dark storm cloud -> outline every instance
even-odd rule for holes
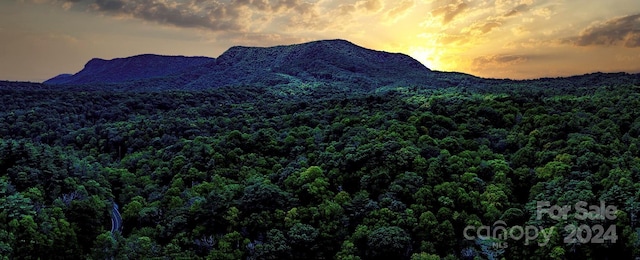
[[[104,11],[110,12],[120,10],[125,6],[124,2],[119,0],[96,0],[95,5],[99,10]]]
[[[245,31],[256,21],[263,21],[274,16],[298,16],[313,17],[315,4],[301,0],[31,0],[37,3],[47,3],[60,4],[67,9],[73,6],[77,11],[87,7],[91,11],[117,17],[129,17],[162,24],[180,27],[201,28],[216,31]],[[368,7],[377,8],[379,1],[366,1]]]
[[[604,22],[592,25],[584,29],[577,37],[574,37],[564,40],[577,46],[608,46],[621,45],[630,48],[640,47],[640,14],[633,14],[635,15],[630,15],[611,19]]]
[[[116,16],[127,16],[144,20],[181,27],[195,27],[204,28],[217,31],[240,30],[245,26],[240,8],[250,4],[254,1],[236,1],[226,4],[216,1],[204,1],[200,0],[182,1],[158,1],[136,0],[96,0],[91,6],[92,10]]]

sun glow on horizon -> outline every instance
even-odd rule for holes
[[[416,47],[410,47],[407,54],[421,63],[431,70],[440,70],[441,68],[440,63],[438,58],[438,54],[436,50],[432,48]]]

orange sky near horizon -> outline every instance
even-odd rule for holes
[[[268,46],[299,43],[324,39],[344,39],[367,48],[407,54],[434,70],[463,72],[482,77],[524,79],[573,75],[595,72],[640,72],[640,0],[589,1],[583,0],[497,0],[493,1],[453,0],[160,0],[8,0],[0,2],[0,36],[2,40],[0,51],[0,80],[32,81],[40,82],[62,73],[77,73],[91,57],[108,59],[150,53],[156,54],[216,57],[231,46]]]

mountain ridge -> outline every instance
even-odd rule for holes
[[[385,86],[400,85],[421,85],[428,81],[431,70],[416,60],[405,54],[373,50],[362,47],[345,40],[323,40],[297,44],[261,47],[233,46],[216,58],[169,56],[146,54],[108,60],[96,58],[90,60],[80,72],[71,75],[61,74],[44,82],[44,84],[57,85],[110,84],[116,83],[146,84],[152,81],[161,81],[165,84],[191,89],[201,89],[225,86],[242,85],[268,86],[304,83],[317,83],[357,85],[368,89]],[[191,66],[175,65],[175,62],[194,62]]]
[[[67,84],[76,85],[80,84],[113,83],[121,83],[129,81],[143,80],[167,76],[176,73],[183,72],[196,66],[199,66],[216,60],[214,58],[204,57],[173,56],[152,54],[142,54],[133,56],[121,58],[116,58],[108,60],[99,58],[94,58],[88,61],[82,70],[75,74],[61,74],[42,83],[47,84]]]
[[[216,58],[204,57],[171,56],[151,54],[144,54],[108,60],[97,58],[91,59],[82,70],[74,74],[61,74],[44,82],[43,88],[61,87],[82,90],[92,89],[134,91],[159,90],[199,90],[223,87],[251,86],[258,87],[280,87],[295,88],[321,85],[347,91],[365,91],[412,86],[424,88],[466,87],[483,88],[505,85],[527,86],[531,84],[550,86],[559,88],[589,86],[595,84],[607,84],[613,80],[640,83],[640,74],[618,73],[590,73],[576,76],[522,80],[481,78],[466,73],[433,71],[406,54],[381,51],[364,48],[346,40],[333,39],[286,45],[266,47],[233,46]]]

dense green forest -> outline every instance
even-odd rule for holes
[[[296,88],[230,87],[198,91],[85,91],[39,86],[0,87],[0,259],[473,259],[631,259],[640,255],[640,88],[634,83],[612,81],[608,84],[572,87],[523,82],[492,87],[454,87],[442,88],[398,87],[355,92],[322,85],[302,85]],[[550,240],[544,245],[514,239],[466,239],[466,227],[490,226],[502,220],[509,227],[533,225],[551,233]],[[578,220],[575,215],[559,220],[537,217],[537,201],[548,201],[552,205],[572,205],[581,200],[596,206],[602,201],[617,208],[614,218]],[[569,224],[614,227],[602,243],[582,240],[571,244],[563,240],[570,235]],[[123,228],[112,232],[113,205],[118,204]]]

